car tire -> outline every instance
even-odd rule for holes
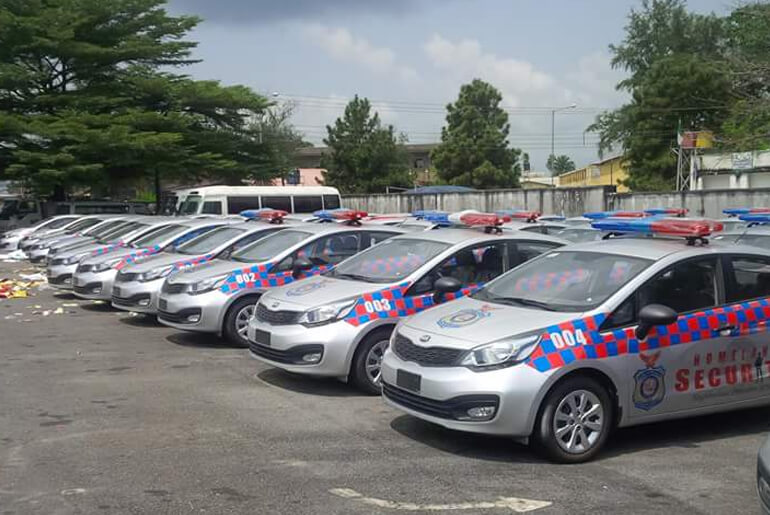
[[[614,408],[611,396],[599,382],[588,376],[572,376],[556,384],[548,394],[541,407],[533,437],[533,443],[538,451],[552,461],[563,463],[582,463],[590,460],[601,450],[607,439],[613,424]]]
[[[253,314],[255,305],[260,297],[254,296],[248,296],[237,300],[233,304],[228,310],[223,323],[223,334],[228,342],[248,349],[249,343],[246,332],[249,320]]]
[[[364,338],[359,344],[355,352],[352,362],[350,375],[353,384],[362,391],[370,395],[381,395],[381,389],[380,377],[382,357],[389,343],[390,336],[392,332],[392,328],[375,330]]]

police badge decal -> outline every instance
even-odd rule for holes
[[[654,366],[660,355],[660,351],[650,355],[639,354],[640,359],[644,362],[645,368],[639,370],[634,374],[635,386],[633,394],[633,401],[635,406],[639,409],[647,411],[657,406],[663,401],[665,394],[665,370],[663,366]]]

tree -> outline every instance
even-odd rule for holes
[[[266,161],[263,166],[263,170],[268,173],[274,173],[284,179],[288,177],[289,172],[295,168],[295,159],[297,150],[312,145],[303,139],[302,135],[291,125],[290,120],[295,108],[294,103],[286,103],[279,105],[275,105],[266,110],[262,118],[254,122],[253,128],[257,131],[266,151]]]
[[[413,183],[407,161],[407,156],[403,145],[405,138],[396,136],[393,126],[382,126],[378,113],[372,113],[369,100],[356,96],[346,106],[343,116],[337,119],[333,126],[326,126],[327,136],[324,140],[331,152],[322,156],[321,166],[326,169],[324,176],[325,184],[337,187],[351,193],[366,193],[383,192],[387,186],[410,187]]]
[[[562,155],[556,156],[552,154],[548,158],[546,166],[554,175],[558,175],[568,171],[571,171],[575,169],[575,165],[573,161],[566,155]]]
[[[500,106],[503,97],[492,85],[475,78],[471,83],[462,86],[457,101],[447,106],[446,126],[442,128],[441,143],[432,153],[432,160],[439,172],[440,178],[449,184],[468,186],[476,188],[517,188],[520,174],[520,150],[509,147],[507,138],[509,133],[508,115]]]
[[[265,175],[258,165],[265,160],[256,135],[246,122],[269,105],[265,98],[242,86],[223,87],[214,81],[195,81],[165,70],[194,63],[189,54],[196,44],[183,38],[200,20],[189,16],[170,17],[162,7],[165,0],[3,0],[0,4],[0,167],[9,178],[19,179],[39,193],[61,197],[72,187],[108,188],[126,182],[153,180],[159,190],[161,178],[196,178],[207,174],[233,183],[251,175]]]

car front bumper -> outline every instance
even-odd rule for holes
[[[383,359],[382,366],[383,397],[386,403],[414,416],[451,429],[469,432],[517,437],[527,437],[531,434],[536,400],[548,377],[526,365],[521,364],[501,369],[479,372],[463,367],[429,367],[402,360],[393,351],[387,350]],[[496,406],[494,414],[488,419],[470,419],[467,414],[469,407]],[[404,386],[400,377],[409,373],[420,377],[419,389],[410,389]]]
[[[191,295],[186,293],[172,294],[161,292],[158,297],[157,308],[158,320],[165,325],[183,330],[208,333],[221,333],[223,311],[228,304],[229,297],[218,290],[196,295]]]
[[[106,301],[111,299],[112,289],[115,277],[118,272],[114,269],[110,269],[102,272],[76,272],[73,276],[73,293],[78,297],[91,300],[104,300]]]
[[[36,264],[41,264],[45,263],[47,257],[49,252],[49,248],[47,247],[42,249],[31,249],[27,251],[27,256],[31,263]]]
[[[157,314],[158,299],[164,279],[160,278],[152,281],[144,282],[138,281],[120,282],[116,281],[113,285],[111,297],[113,307],[124,310],[148,314]]]
[[[353,348],[362,329],[341,321],[314,327],[306,327],[300,324],[282,325],[274,325],[252,318],[247,333],[252,357],[278,368],[297,373],[316,376],[347,377]],[[316,355],[321,354],[319,361],[306,361],[303,357]],[[269,345],[265,345],[264,334],[269,334]],[[261,332],[261,337],[257,338],[257,332]]]
[[[73,275],[77,268],[77,264],[73,264],[71,265],[50,265],[46,268],[46,272],[48,283],[53,287],[62,290],[73,290],[72,281]]]

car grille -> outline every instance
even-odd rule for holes
[[[303,363],[302,357],[307,354],[320,352],[323,353],[323,345],[317,344],[309,344],[296,346],[285,350],[277,349],[267,346],[258,344],[254,342],[250,342],[249,347],[251,353],[255,355],[277,363],[291,364],[300,365],[309,363]]]
[[[179,294],[184,292],[187,288],[187,283],[169,283],[167,280],[162,286],[162,292],[170,294]]]
[[[393,350],[398,357],[405,361],[411,361],[424,366],[450,366],[456,364],[457,359],[465,352],[457,349],[438,347],[423,347],[415,345],[410,339],[400,334],[397,334],[393,346]]]
[[[71,279],[72,278],[72,274],[63,274],[56,277],[50,277],[49,275],[48,280],[49,284],[55,285],[59,285],[64,284],[67,279]]]
[[[137,279],[140,274],[136,273],[126,273],[122,272],[118,274],[117,275],[115,281],[120,283],[127,282],[131,282],[137,280]]]
[[[91,294],[95,288],[102,288],[102,282],[91,282],[93,283],[88,283],[84,285],[73,286],[73,290],[77,293],[82,294]]]
[[[486,404],[495,406],[495,413],[499,404],[499,399],[498,395],[484,394],[462,396],[442,401],[427,398],[391,385],[382,381],[382,387],[383,395],[390,400],[399,405],[417,412],[443,419],[460,419],[468,407],[480,404]]]
[[[150,299],[152,295],[145,293],[136,294],[129,297],[121,297],[114,295],[114,291],[111,300],[113,304],[130,307],[138,305],[140,301]]]
[[[258,303],[256,311],[256,317],[259,321],[268,323],[274,325],[287,325],[296,323],[299,319],[301,312],[284,310],[274,311],[270,310],[261,303]]]
[[[201,308],[187,308],[175,313],[170,312],[159,309],[157,314],[158,318],[169,322],[181,324],[187,324],[194,323],[187,320],[188,316],[196,315],[200,316],[202,312]]]

